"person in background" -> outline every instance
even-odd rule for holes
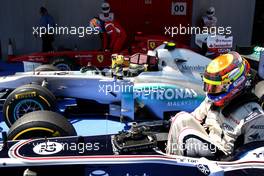
[[[104,2],[104,4],[103,2],[101,6],[102,10],[102,13],[99,14],[99,19],[105,22],[112,21],[114,20],[114,13],[109,11],[111,10],[110,8],[110,4],[106,2]]]
[[[41,17],[39,21],[39,26],[42,27],[46,27],[44,28],[48,29],[48,26],[53,27],[55,27],[55,22],[53,17],[49,14],[47,9],[45,7],[41,7],[40,10],[40,15]],[[49,52],[54,50],[53,47],[52,43],[54,42],[54,34],[48,34],[48,31],[47,33],[41,36],[42,40],[42,51],[45,52]]]
[[[202,27],[209,27],[207,28],[216,27],[217,25],[217,17],[215,15],[215,9],[214,7],[210,7],[206,12],[206,16],[205,14],[202,18]]]
[[[117,53],[121,52],[124,46],[126,41],[127,41],[127,34],[124,28],[115,20],[113,21],[111,21],[105,22],[105,29],[108,36],[108,47],[113,53]]]
[[[101,4],[102,11],[103,12],[99,14],[99,19],[104,22],[104,28],[107,35],[104,34],[103,37],[103,46],[104,50],[109,50],[114,53],[118,53],[122,50],[127,39],[127,34],[123,27],[117,21],[114,17],[114,13],[112,12],[111,11],[110,4],[106,2],[105,2]]]
[[[112,21],[104,22],[96,17],[91,20],[90,21],[90,27],[97,28],[99,29],[100,35],[102,42],[102,47],[104,51],[110,51],[114,53],[118,53],[121,52],[124,46],[127,39],[127,35],[125,30],[124,29],[116,20]]]
[[[207,28],[210,33],[212,34],[216,33],[217,19],[217,17],[215,15],[215,8],[213,7],[209,7],[211,8],[208,8],[205,15],[203,17],[202,15],[201,23],[201,27],[204,28],[202,29]],[[208,51],[207,40],[208,37],[206,37],[203,42],[202,45],[202,49],[201,54],[206,56]]]
[[[260,79],[264,80],[264,52],[263,50],[260,54],[260,57],[258,70],[258,74],[260,78]]]
[[[100,19],[101,18],[95,17],[94,18],[90,20],[89,25],[90,27],[94,28],[95,31],[96,29],[99,30],[100,36],[101,42],[102,40],[102,45],[101,50],[104,51],[108,50],[108,36],[105,30],[105,22]]]

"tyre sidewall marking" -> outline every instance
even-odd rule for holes
[[[45,101],[48,106],[51,107],[51,106],[47,99],[44,97],[40,95],[38,96],[44,101]]]
[[[33,92],[25,92],[19,93],[15,95],[15,99],[20,100],[18,99],[23,99],[35,97],[37,96],[37,94],[34,90]]]
[[[42,127],[31,127],[33,128],[29,128],[22,131],[17,134],[12,140],[16,140],[17,138],[25,133],[32,131],[38,130],[43,131],[47,131],[53,134],[54,132],[54,130],[48,128]]]

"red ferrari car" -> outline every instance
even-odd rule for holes
[[[58,51],[43,53],[45,52],[32,53],[27,55],[17,56],[9,56],[8,59],[9,62],[20,62],[24,61],[29,62],[34,62],[46,64],[51,64],[57,67],[61,70],[73,70],[78,68],[82,66],[86,66],[88,62],[95,66],[99,68],[103,68],[111,66],[111,56],[112,52],[110,51],[90,50],[85,51]],[[143,35],[138,33],[134,38],[134,40],[130,42],[131,44],[126,46],[124,50],[119,53],[125,55],[130,55],[136,53],[145,53],[149,50],[153,50],[160,45],[165,41],[170,40],[167,38],[162,36],[148,35]],[[179,44],[176,46],[186,48],[186,46]]]

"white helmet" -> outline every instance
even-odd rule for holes
[[[104,4],[103,2],[101,6],[102,10],[102,13],[109,13],[110,11],[110,4],[106,2],[104,2]]]
[[[215,14],[215,8],[213,7],[212,7],[208,8],[208,10],[206,12],[207,16],[214,16]]]

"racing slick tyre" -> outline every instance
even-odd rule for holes
[[[17,88],[12,92],[9,94],[3,106],[3,116],[4,120],[9,127],[18,119],[27,113],[40,110],[44,110],[57,111],[57,108],[56,97],[46,88],[36,84],[29,84]]]
[[[35,69],[36,72],[45,71],[58,71],[60,70],[56,67],[52,65],[46,64],[42,65],[41,65]]]
[[[264,109],[264,91],[263,86],[264,88],[264,81],[261,81],[257,83],[255,87],[255,95],[259,98],[260,102],[262,108]]]
[[[53,137],[72,136],[76,136],[77,134],[73,126],[72,125],[66,118],[59,114],[51,111],[37,111],[26,114],[16,121],[11,127],[8,132],[7,137],[8,140],[16,140],[25,139],[36,138]]]
[[[67,58],[56,58],[51,60],[51,64],[56,67],[61,71],[68,71],[75,70],[77,69],[77,65],[74,60],[75,59]]]

